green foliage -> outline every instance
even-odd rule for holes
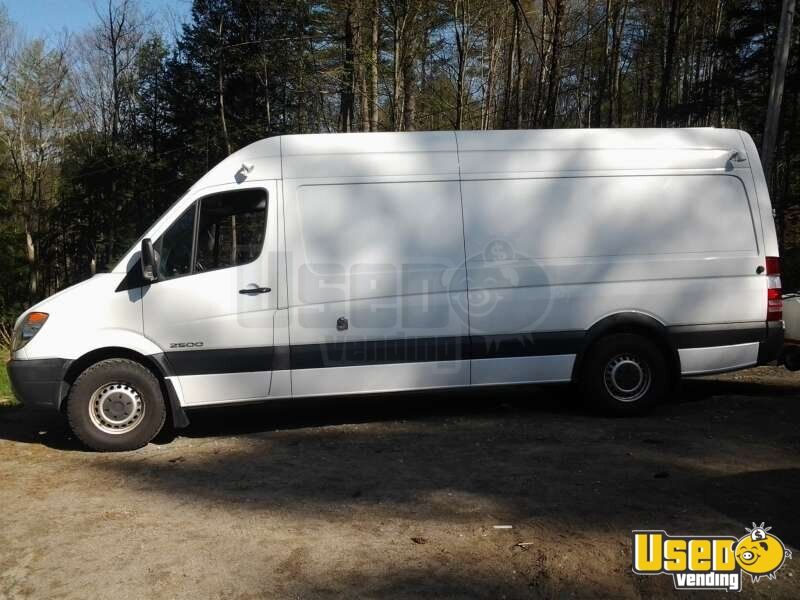
[[[11,343],[11,328],[1,323],[0,324],[0,407],[16,404],[16,400],[12,391],[5,365],[9,358]]]
[[[194,0],[190,17],[172,48],[159,35],[147,35],[132,13],[126,17],[117,54],[110,52],[102,23],[84,35],[61,88],[53,85],[64,68],[64,56],[34,40],[16,58],[3,55],[3,41],[12,37],[0,29],[0,133],[10,133],[21,114],[7,82],[28,81],[25,109],[39,119],[47,143],[28,143],[29,153],[48,150],[35,175],[20,179],[9,135],[0,144],[0,322],[10,320],[28,304],[111,265],[167,206],[227,153],[269,135],[341,130],[387,130],[467,128],[627,126],[720,126],[746,129],[759,141],[764,121],[780,3],[755,0],[696,2],[637,0],[571,2],[518,0],[379,0]],[[800,66],[800,19],[796,19],[785,92],[781,132],[771,186],[784,250],[800,246]],[[788,281],[800,282],[800,257],[787,251],[784,262]],[[32,263],[26,256],[26,230],[31,234],[36,256]],[[44,107],[67,102],[55,121]],[[33,272],[38,288],[28,291]],[[111,56],[121,57],[112,69]]]
[[[15,406],[17,402],[10,385],[7,372],[5,368],[5,364],[4,363],[1,370],[0,368],[0,408],[7,406]]]
[[[23,246],[22,235],[12,218],[13,210],[8,183],[4,178],[0,177],[0,324],[10,322],[22,309],[22,299],[25,298],[27,272],[21,250]],[[2,150],[0,147],[0,165],[3,165],[2,156]],[[0,166],[0,175],[3,167]]]

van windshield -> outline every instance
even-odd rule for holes
[[[150,233],[173,208],[188,194],[189,190],[187,190],[165,210],[161,214],[158,218],[154,220],[148,229],[138,238],[134,244],[126,249],[120,256],[118,260],[115,256],[109,262],[109,264],[115,264],[111,271],[116,271],[119,267],[123,270],[127,270],[127,265],[122,265],[121,262],[131,251],[137,248],[141,245],[142,240],[148,237]]]

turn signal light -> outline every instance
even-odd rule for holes
[[[40,312],[32,312],[27,315],[20,324],[18,328],[14,333],[12,347],[12,351],[18,350],[24,347],[39,331],[47,321],[49,314]]]

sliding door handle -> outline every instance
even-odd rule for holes
[[[257,295],[271,292],[271,288],[267,287],[250,287],[252,288],[247,288],[239,290],[239,294],[246,295]]]

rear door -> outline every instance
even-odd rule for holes
[[[273,351],[273,322],[277,304],[277,271],[276,266],[277,222],[274,207],[275,183],[241,185],[232,190],[215,191],[197,198],[154,243],[158,261],[159,280],[143,290],[144,331],[164,352],[181,385],[184,405],[199,405],[266,398],[269,392]]]

